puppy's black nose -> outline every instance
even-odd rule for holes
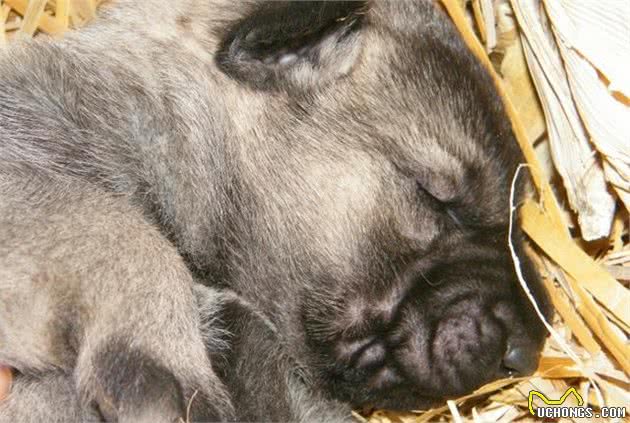
[[[520,345],[514,345],[509,347],[503,359],[503,367],[510,375],[519,376],[523,376],[531,374],[535,371],[538,365],[538,353],[536,349],[530,348]]]

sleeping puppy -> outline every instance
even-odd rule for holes
[[[0,362],[19,371],[13,393],[0,407],[0,421],[109,419],[122,421],[225,420],[349,420],[351,407],[421,408],[467,392],[493,379],[533,372],[545,332],[518,283],[507,247],[510,182],[521,156],[490,77],[469,52],[446,17],[431,1],[359,2],[234,2],[230,0],[117,0],[92,25],[57,42],[39,39],[15,45],[0,57]],[[549,304],[531,263],[524,254],[522,234],[515,228],[514,242],[527,280],[542,309],[549,313]]]

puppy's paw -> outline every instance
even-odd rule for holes
[[[133,342],[116,339],[108,342],[94,352],[90,365],[78,370],[79,385],[83,399],[95,403],[106,421],[153,422],[194,421],[225,421],[231,417],[231,406],[218,379],[214,380],[212,372],[205,378],[189,374],[181,369],[175,369],[141,349],[133,346]],[[209,372],[202,365],[199,369],[199,375]]]

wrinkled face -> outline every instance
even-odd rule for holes
[[[463,394],[493,379],[533,372],[545,333],[517,280],[508,248],[509,195],[512,176],[521,157],[491,81],[460,41],[446,18],[428,2],[371,4],[275,4],[258,8],[230,31],[216,60],[226,74],[255,94],[256,127],[243,136],[240,149],[241,195],[247,205],[232,225],[234,263],[231,275],[235,288],[266,311],[276,324],[286,329],[298,359],[310,370],[315,384],[333,397],[358,405],[398,408],[421,408],[441,399]],[[543,311],[549,308],[530,261],[525,257],[520,231],[515,227],[513,241],[520,256],[524,274]],[[520,182],[516,199],[522,198]]]

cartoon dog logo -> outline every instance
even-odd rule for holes
[[[556,400],[549,399],[542,393],[538,391],[534,390],[529,391],[528,400],[528,406],[529,410],[532,415],[537,416],[533,407],[533,401],[535,395],[542,400],[545,404],[550,405],[562,405],[570,394],[573,394],[576,398],[579,406],[582,406],[584,403],[582,396],[578,393],[574,387],[571,387],[562,395],[560,399]]]

